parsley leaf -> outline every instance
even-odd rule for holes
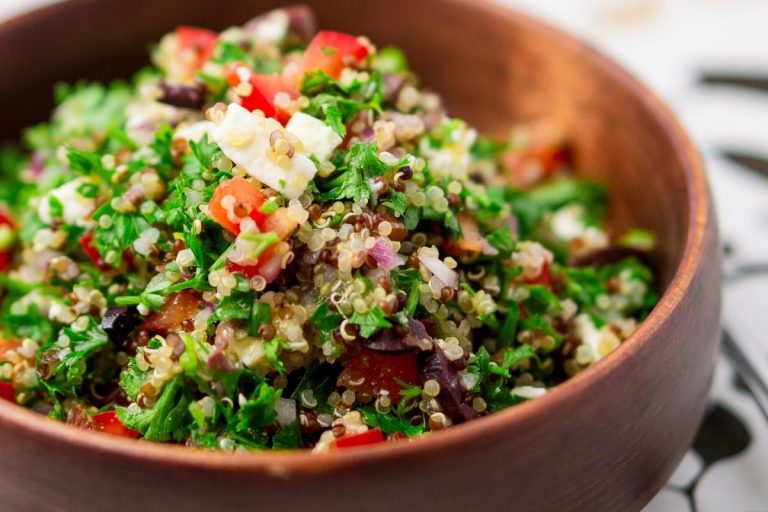
[[[288,425],[280,427],[273,437],[272,449],[297,449],[303,447],[303,441],[301,436],[300,427],[298,420],[296,420]]]
[[[269,304],[257,301],[252,304],[251,319],[251,331],[254,335],[262,325],[267,324],[271,322],[271,310]]]
[[[371,181],[373,177],[383,175],[391,168],[400,167],[401,161],[391,167],[381,161],[378,156],[376,144],[359,142],[352,146],[346,157],[346,169],[337,177],[324,184],[325,191],[317,195],[315,199],[319,201],[350,199],[358,203],[367,203],[372,198]]]
[[[119,384],[128,397],[135,401],[141,387],[144,383],[148,372],[139,370],[135,358],[131,358],[126,368],[121,374]]]
[[[171,440],[182,441],[187,437],[189,424],[191,419],[188,407],[191,401],[183,388],[183,377],[179,376],[165,384],[157,401],[151,408],[142,409],[135,405],[127,407],[116,407],[116,413],[118,418],[126,427],[138,431],[149,441],[164,442]]]
[[[381,329],[391,327],[392,325],[386,318],[380,307],[375,307],[367,313],[363,314],[355,312],[349,320],[350,322],[359,326],[360,328],[360,333],[364,338],[368,338]]]
[[[372,428],[377,428],[386,434],[403,433],[410,437],[418,436],[427,429],[424,422],[418,425],[412,425],[409,419],[400,417],[393,414],[380,414],[372,407],[364,407],[359,410],[363,413],[365,423]]]
[[[343,318],[339,313],[331,312],[327,302],[321,303],[313,314],[310,320],[318,329],[329,331],[338,328]]]
[[[91,316],[89,322],[87,328],[82,331],[76,331],[69,327],[62,329],[63,339],[69,340],[67,350],[59,351],[55,356],[58,360],[52,373],[47,376],[45,380],[50,380],[62,387],[68,395],[74,396],[78,387],[82,384],[84,375],[87,370],[87,360],[109,344],[107,335]],[[49,346],[42,352],[46,354],[59,348],[58,343],[55,347]]]
[[[94,245],[104,259],[110,264],[119,264],[120,258],[124,251],[128,250],[144,231],[150,227],[150,222],[139,213],[117,213],[108,201],[93,214],[93,218],[97,219],[104,215],[112,219],[111,225],[105,229],[98,223],[94,229]],[[108,256],[111,251],[118,255],[117,262],[108,260]]]
[[[407,200],[406,194],[401,192],[393,191],[388,196],[381,204],[391,209],[395,213],[400,216],[404,214],[406,210]]]
[[[266,357],[275,370],[283,376],[286,372],[285,366],[279,358],[279,353],[283,344],[281,338],[274,338],[264,343],[264,348],[266,353]]]
[[[515,241],[509,226],[503,225],[502,227],[493,231],[486,236],[486,239],[491,246],[498,250],[501,257],[509,257],[515,249]]]
[[[275,405],[281,394],[281,390],[276,390],[265,382],[261,382],[250,397],[239,409],[233,418],[231,429],[236,433],[254,439],[257,430],[263,427],[270,425],[275,422],[277,415],[275,409]]]
[[[515,348],[508,348],[504,350],[502,362],[499,366],[492,365],[488,368],[490,373],[507,378],[511,378],[510,370],[514,365],[523,360],[532,358],[537,361],[539,360],[538,356],[534,350],[530,345],[525,344]]]

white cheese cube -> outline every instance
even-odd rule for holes
[[[38,206],[38,214],[41,220],[47,224],[51,224],[54,219],[51,210],[51,198],[55,198],[62,205],[61,217],[67,224],[86,225],[89,216],[95,209],[95,198],[89,198],[82,195],[79,190],[85,185],[94,185],[93,181],[88,178],[82,177],[71,181],[53,190],[43,197]]]
[[[300,140],[303,145],[303,152],[308,155],[314,154],[319,161],[325,161],[331,156],[333,152],[341,143],[343,139],[329,126],[322,121],[303,112],[297,112],[291,118],[286,126],[286,130]]]
[[[282,193],[290,199],[298,198],[305,190],[317,171],[314,163],[305,155],[297,152],[293,155],[287,168],[280,167],[268,154],[271,149],[269,139],[274,131],[284,132],[282,125],[272,118],[266,118],[260,113],[252,113],[237,104],[230,104],[222,122],[210,129],[209,135],[220,147],[226,156],[238,165],[245,169],[248,174]]]

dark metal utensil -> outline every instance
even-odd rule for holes
[[[748,278],[755,279],[759,276],[768,279],[768,265],[744,265],[728,273],[725,284],[723,319],[725,333],[722,343],[723,349],[746,384],[764,415],[768,420],[768,354],[760,342],[759,333],[754,332],[750,325],[744,305],[728,294],[728,287]]]

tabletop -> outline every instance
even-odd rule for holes
[[[764,313],[768,302],[768,175],[768,33],[765,29],[768,7],[765,0],[497,0],[502,3],[530,13],[577,34],[622,63],[666,100],[688,129],[706,160],[726,251],[727,271],[742,267],[757,269],[753,276],[727,284],[724,295],[725,303],[739,305],[741,333],[747,333],[763,344],[768,358],[768,319]],[[768,424],[725,356],[720,358],[711,393],[710,407],[695,442],[664,490],[646,507],[645,512],[768,512]],[[57,0],[1,0],[0,19],[48,3]]]

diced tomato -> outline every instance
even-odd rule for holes
[[[0,381],[0,399],[16,403],[14,389],[12,385],[8,382],[4,381]]]
[[[547,122],[535,122],[525,129],[527,143],[523,150],[517,149],[504,152],[501,156],[501,161],[505,168],[508,181],[511,186],[521,188],[529,187],[550,176],[560,169],[571,163],[572,157],[570,150],[566,144],[564,134],[559,128]]]
[[[113,267],[106,263],[99,252],[95,247],[93,243],[94,241],[94,232],[89,232],[82,236],[79,240],[81,246],[88,257],[99,269],[106,272],[107,271],[113,270]]]
[[[251,182],[241,177],[237,177],[220,184],[216,189],[209,204],[209,211],[212,218],[226,229],[235,234],[240,234],[240,225],[231,220],[229,212],[224,207],[222,203],[225,197],[231,196],[235,199],[234,214],[242,214],[242,218],[249,217],[255,221],[257,225],[261,225],[267,216],[260,209],[266,199],[259,188]]]
[[[249,279],[252,279],[260,275],[259,268],[259,264],[253,265],[242,265],[228,260],[227,265],[227,270],[232,273],[238,273],[242,274]]]
[[[391,401],[396,404],[400,402],[401,398],[400,392],[402,388],[398,381],[414,386],[420,382],[420,375],[418,367],[416,351],[412,351],[400,353],[387,353],[377,352],[370,349],[363,349],[349,362],[339,376],[336,384],[345,387],[359,393],[363,392],[375,396],[383,390],[388,391]]]
[[[389,441],[393,441],[408,440],[409,438],[407,435],[401,432],[396,432],[389,435],[388,438]]]
[[[368,54],[368,49],[354,36],[340,32],[328,31],[320,31],[309,44],[304,56],[304,73],[320,71],[337,80],[345,66],[358,64],[365,59]]]
[[[299,95],[298,91],[289,80],[278,74],[267,75],[254,73],[246,66],[240,63],[235,63],[226,68],[225,75],[229,83],[233,88],[237,88],[245,77],[251,86],[251,92],[246,96],[241,97],[241,106],[250,111],[261,110],[265,116],[275,118],[284,125],[290,117],[289,113],[275,105],[275,96],[279,93],[285,93],[292,99],[296,99]]]
[[[553,279],[551,267],[550,263],[545,263],[542,267],[540,274],[536,277],[531,279],[526,279],[524,283],[531,285],[542,285],[552,289],[553,285]]]
[[[0,361],[4,361],[6,360],[5,356],[8,351],[13,350],[17,350],[22,343],[17,339],[13,338],[8,339],[4,338],[0,338]]]
[[[290,237],[298,226],[298,222],[289,213],[289,209],[281,207],[279,208],[273,213],[265,218],[263,223],[259,225],[262,232],[275,232],[282,241]]]
[[[182,51],[193,51],[196,58],[196,68],[199,69],[207,62],[213,52],[216,43],[218,39],[218,34],[210,30],[189,26],[181,26],[176,29],[175,33]]]
[[[116,416],[116,412],[113,410],[97,414],[93,416],[93,420],[95,428],[98,431],[113,435],[135,439],[141,435],[137,432],[124,426]]]
[[[279,276],[282,269],[281,265],[284,254],[277,251],[276,245],[265,250],[259,258],[258,263],[251,265],[242,265],[229,261],[226,268],[231,272],[240,273],[251,279],[257,276],[262,276],[268,284],[272,282]]]
[[[13,255],[12,251],[5,250],[7,251],[0,251],[0,272],[6,271],[10,266]]]
[[[10,265],[11,261],[13,257],[13,251],[8,248],[0,251],[0,272],[7,270]],[[15,230],[16,227],[14,222],[10,215],[2,209],[0,209],[0,226],[8,226],[12,229]]]
[[[203,307],[203,302],[198,293],[190,290],[185,290],[173,294],[167,297],[160,311],[154,312],[147,316],[141,324],[141,328],[151,333],[165,335],[171,332],[177,332],[181,330],[182,324],[185,320],[192,320]]]
[[[336,439],[333,444],[337,448],[348,448],[374,444],[380,443],[385,441],[382,431],[378,429],[370,429],[365,432],[341,437]]]

